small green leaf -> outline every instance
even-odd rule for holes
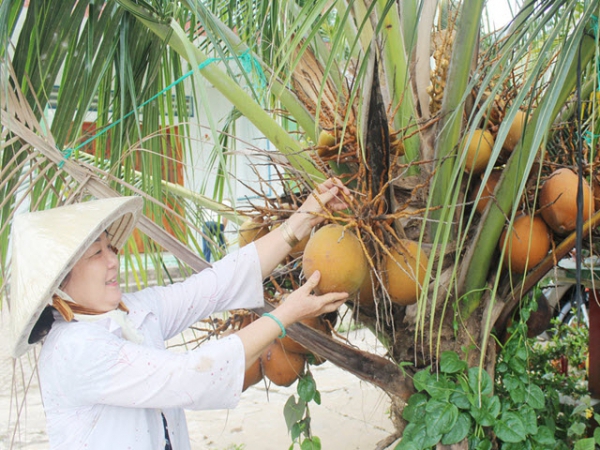
[[[600,445],[600,428],[595,428],[594,431],[593,437],[594,437],[596,444]]]
[[[406,450],[413,447],[407,447],[410,445],[420,450],[425,448],[423,444],[427,431],[424,422],[416,424],[414,423],[409,423],[404,430],[401,441],[396,448],[398,450]]]
[[[442,436],[441,442],[445,445],[451,445],[459,442],[466,438],[469,433],[471,429],[472,422],[469,414],[465,413],[460,413],[456,422],[452,429],[448,432]]]
[[[524,374],[526,371],[526,363],[520,359],[516,357],[512,357],[508,362],[508,364],[511,370],[518,374]]]
[[[595,449],[595,445],[594,438],[585,438],[587,439],[582,439],[575,442],[574,450],[593,450]]]
[[[317,390],[315,393],[313,401],[318,405],[321,405],[321,396],[320,391]]]
[[[523,420],[519,414],[515,412],[505,412],[495,424],[494,427],[494,431],[498,438],[505,442],[514,443],[522,442],[525,439],[526,435],[525,429],[522,422]]]
[[[440,441],[441,435],[439,434],[429,435],[425,423],[421,423],[415,424],[411,423],[404,430],[401,443],[401,445],[403,441],[405,445],[411,444],[420,450],[429,449]],[[405,447],[401,448],[405,450]]]
[[[526,433],[530,435],[535,435],[538,431],[537,419],[537,415],[533,409],[529,405],[524,405],[519,408],[519,413],[523,419],[523,423]]]
[[[521,404],[525,402],[526,392],[526,388],[522,381],[516,377],[511,375],[507,375],[503,381],[506,388],[509,393],[511,400],[516,404]]]
[[[284,407],[284,416],[288,430],[289,432],[293,425],[300,421],[303,417],[305,412],[306,407],[306,403],[300,399],[296,402],[295,396],[291,395],[288,399]]]
[[[299,423],[297,422],[292,426],[291,431],[291,438],[294,442],[298,439],[301,434],[301,427]]]
[[[518,443],[503,443],[502,448],[502,450],[533,450],[532,445],[532,444],[528,439],[527,441]]]
[[[534,384],[529,384],[527,391],[527,404],[533,408],[539,410],[545,408],[545,397],[543,392],[540,387]]]
[[[442,435],[449,432],[456,423],[458,418],[459,412],[457,407],[450,403],[436,400],[432,400],[427,403],[426,408],[427,415],[425,417],[425,421],[427,428],[427,434],[431,436],[436,435]]]
[[[450,396],[449,401],[458,407],[458,408],[468,410],[471,406],[471,404],[468,397],[464,391],[462,387],[459,386]]]
[[[586,426],[585,424],[580,422],[575,422],[577,423],[574,423],[569,427],[567,435],[570,437],[574,437],[572,436],[578,437],[583,435],[585,431]]]
[[[516,349],[516,350],[512,359],[518,359],[523,362],[526,362],[528,358],[527,348],[523,345],[519,345]]]
[[[398,366],[400,368],[402,375],[406,377],[407,375],[407,373],[405,369],[403,369],[407,366],[414,366],[413,362],[403,361],[399,363]]]
[[[532,435],[532,438],[537,442],[545,446],[553,446],[556,442],[552,431],[547,426],[543,425],[541,427],[540,425],[536,434]]]
[[[456,352],[452,351],[444,351],[441,356],[440,363],[440,372],[450,374],[461,372],[467,369],[468,366],[466,362],[460,359]]]
[[[492,394],[493,390],[493,383],[488,373],[484,370],[477,367],[471,367],[468,372],[469,385],[472,391],[476,393],[481,393],[481,395],[488,395]]]
[[[469,447],[469,449],[476,450],[491,450],[492,448],[492,443],[486,438],[487,439],[482,439],[478,437],[474,436],[473,436],[468,439]]]
[[[442,434],[436,434],[432,435],[426,434],[424,437],[422,450],[423,449],[429,449],[435,446],[440,442]]]
[[[397,444],[394,448],[394,450],[421,450],[421,448],[417,446],[413,443],[408,441],[403,438],[402,438],[401,442]]]
[[[433,399],[447,401],[452,393],[456,389],[456,385],[447,379],[444,375],[440,375],[437,379],[431,377],[425,388],[425,389]]]
[[[312,436],[311,438],[308,438],[301,442],[301,450],[321,450],[321,443],[320,439],[316,436]]]
[[[402,416],[406,421],[413,423],[417,423],[423,421],[426,413],[425,409],[428,399],[427,395],[422,393],[416,393],[410,397],[408,402],[403,411]]]
[[[429,367],[416,373],[413,378],[413,382],[414,386],[417,391],[421,391],[424,390],[428,382],[431,377],[430,369]]]
[[[588,405],[584,403],[579,403],[581,404],[576,405],[572,412],[572,415],[575,415],[580,414],[587,410],[589,407]]]
[[[503,362],[500,362],[496,367],[496,372],[499,373],[504,373],[508,370],[508,366],[507,363]]]
[[[314,397],[317,390],[315,381],[313,377],[309,373],[299,379],[297,387],[297,391],[300,398],[307,403],[311,401]]]
[[[470,412],[477,424],[484,426],[492,426],[496,421],[496,419],[500,412],[501,408],[501,404],[499,399],[497,396],[489,397],[481,397],[481,403],[472,406]]]

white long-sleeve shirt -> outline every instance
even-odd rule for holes
[[[59,317],[53,325],[42,347],[39,363],[42,397],[47,419],[47,428],[51,449],[117,450],[124,449],[140,450],[163,449],[165,444],[161,412],[166,416],[173,450],[183,450],[191,448],[183,409],[224,409],[236,407],[241,395],[245,363],[243,344],[236,335],[205,343],[196,350],[176,353],[165,349],[165,341],[181,332],[199,320],[219,311],[262,306],[264,301],[260,265],[254,245],[248,245],[181,283],[145,289],[133,294],[123,294],[123,300],[129,309],[128,319],[144,338],[142,345],[123,339],[121,326],[113,319],[107,318],[92,322],[66,322]]]

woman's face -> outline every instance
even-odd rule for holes
[[[90,246],[73,268],[63,284],[62,288],[74,301],[80,305],[99,312],[106,312],[116,309],[121,299],[121,292],[118,280],[118,259],[105,232]]]

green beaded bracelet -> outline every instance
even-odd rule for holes
[[[281,339],[285,337],[286,337],[286,330],[283,324],[278,318],[273,315],[269,313],[265,313],[261,315],[264,317],[268,317],[275,321],[280,328],[281,329],[281,333],[278,337]]]

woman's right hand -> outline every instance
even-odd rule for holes
[[[334,292],[316,296],[313,292],[320,280],[320,271],[315,271],[311,276],[301,287],[289,294],[282,304],[277,307],[272,313],[278,317],[286,327],[296,322],[337,310],[348,298],[349,294],[345,292]]]
[[[314,295],[313,291],[320,279],[320,273],[316,270],[307,281],[299,288],[293,292],[276,308],[270,314],[278,319],[285,328],[301,320],[334,311],[340,307],[348,298],[348,293],[343,292],[329,293],[322,295]],[[270,343],[280,335],[282,331],[279,326],[278,322],[269,317],[261,317],[237,332],[244,346],[246,359],[245,364],[247,370]]]

